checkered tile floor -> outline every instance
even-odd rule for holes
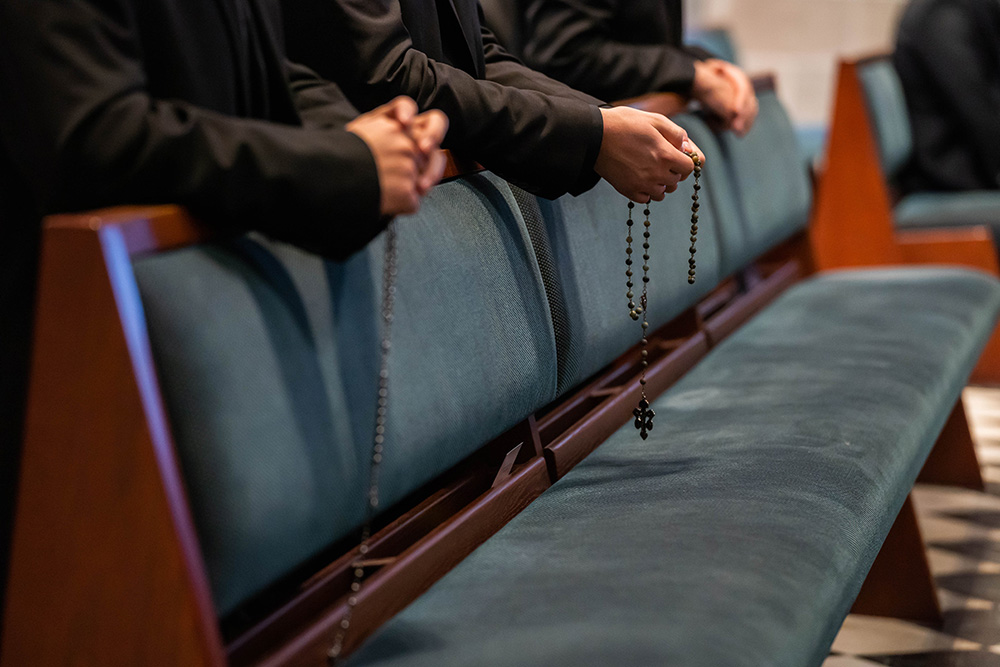
[[[988,489],[983,493],[945,487],[918,486],[914,497],[945,617],[943,626],[934,628],[907,621],[854,615],[848,616],[823,667],[1000,667],[1000,388],[970,388],[965,391],[964,398]]]

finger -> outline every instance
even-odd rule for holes
[[[418,189],[421,196],[426,195],[433,187],[439,183],[443,175],[447,161],[444,152],[439,151],[432,154],[430,159],[426,167],[418,180]]]
[[[732,126],[733,131],[740,137],[746,136],[752,127],[756,117],[758,109],[757,105],[756,98],[751,98],[747,106],[741,110],[740,114],[734,122]]]
[[[752,100],[755,100],[755,94],[752,82],[746,74],[736,66],[731,65],[727,65],[725,73],[727,77],[735,87],[736,95],[736,103],[737,107],[741,112],[745,112],[749,107]]]
[[[405,127],[409,127],[417,113],[418,109],[416,102],[410,98],[405,96],[398,96],[385,105],[387,114]]]
[[[670,146],[663,155],[661,165],[663,169],[658,178],[658,183],[675,183],[687,177],[694,170],[694,164],[692,159],[679,149]]]
[[[653,201],[661,201],[665,198],[666,186],[663,186],[656,190],[651,193],[650,198]]]
[[[437,149],[446,135],[449,125],[449,118],[439,110],[431,110],[418,115],[413,124],[413,133],[421,151],[428,154]]]

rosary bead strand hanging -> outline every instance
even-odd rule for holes
[[[642,319],[640,390],[640,401],[633,411],[634,425],[643,440],[647,439],[649,433],[652,429],[655,415],[646,395],[646,371],[649,365],[648,342],[648,307],[647,290],[649,279],[650,219],[649,201],[645,206],[644,211],[642,291],[638,306],[634,300],[632,231],[634,223],[632,217],[632,213],[635,203],[629,200],[628,205],[626,260],[627,294],[630,317],[635,321]],[[694,163],[694,178],[690,237],[688,283],[694,284],[696,277],[696,246],[698,227],[699,195],[702,166],[700,154],[692,151],[686,153]]]
[[[691,240],[688,279],[689,284],[694,284],[696,277],[696,264],[695,255],[697,251],[696,246],[700,205],[699,202],[700,180],[702,168],[700,156],[694,152],[688,152],[687,154],[692,160],[694,164],[694,179],[692,199],[692,209],[690,242]]]
[[[332,646],[327,653],[328,664],[333,666],[338,664],[357,603],[365,568],[368,564],[365,558],[369,552],[372,522],[379,503],[379,479],[380,465],[383,459],[388,401],[388,361],[391,348],[391,329],[396,291],[397,259],[397,244],[395,224],[391,222],[387,229],[385,255],[383,271],[382,324],[376,421],[369,470],[369,486],[367,495],[365,517],[359,549],[360,559],[352,563],[353,571],[346,611],[341,621]]]
[[[648,343],[647,332],[649,325],[647,318],[648,303],[647,290],[649,279],[648,273],[649,269],[650,229],[651,225],[649,203],[644,207],[643,256],[642,294],[640,298],[639,307],[633,307],[631,313],[633,320],[637,320],[641,315],[642,338],[640,386],[641,397],[638,406],[633,412],[635,420],[634,425],[639,430],[641,438],[645,440],[648,436],[648,432],[653,429],[653,420],[655,413],[651,408],[645,392],[646,380],[645,374],[648,366]],[[629,223],[631,227],[631,209],[634,205],[629,201],[630,212]],[[630,246],[626,251],[631,254]]]

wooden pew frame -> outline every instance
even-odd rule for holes
[[[166,207],[115,209],[48,219],[44,232],[37,327],[13,555],[0,665],[62,664],[83,658],[100,664],[275,665],[323,664],[346,607],[350,566],[358,555],[357,544],[339,544],[228,619],[223,629],[214,608],[156,374],[131,264],[133,257],[207,242],[212,235],[180,208]],[[388,512],[376,528],[367,558],[374,561],[366,575],[345,647],[349,652],[500,528],[631,417],[640,365],[636,346],[572,394],[527,419]],[[650,336],[649,394],[662,393],[715,346],[794,283],[815,270],[812,243],[802,232],[723,282],[696,305]],[[889,538],[908,546],[881,554],[865,588],[880,585],[882,570],[898,573],[897,559],[924,553],[906,520],[906,506]],[[951,420],[940,440],[976,465],[963,412]],[[966,480],[970,471],[938,470],[932,455],[924,474],[936,481]],[[926,599],[936,599],[929,569],[905,584]],[[869,606],[877,613],[894,613],[891,603]],[[453,159],[451,177],[461,171]]]
[[[893,212],[894,197],[882,169],[879,151],[858,72],[860,67],[890,57],[883,54],[840,62],[833,117],[829,134],[825,167],[820,176],[810,230],[815,260],[820,270],[850,267],[928,264],[961,266],[980,270],[994,276],[1000,276],[1000,268],[991,230],[984,226],[908,230],[895,228]],[[1000,384],[1000,328],[992,337],[971,377],[973,383]]]

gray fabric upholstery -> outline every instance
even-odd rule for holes
[[[701,206],[711,208],[713,215],[708,219],[714,222],[720,255],[720,277],[726,277],[743,267],[755,257],[744,215],[733,180],[731,169],[719,139],[700,118],[686,114],[675,119],[685,130],[706,156],[706,162],[703,168]]]
[[[570,322],[562,283],[550,245],[545,220],[537,197],[515,185],[509,186],[525,222],[525,226],[532,244],[542,279],[550,311],[556,343],[558,378],[558,386],[564,387],[573,380],[569,377],[577,365],[577,360],[572,356],[575,352],[569,341],[572,335]]]
[[[332,542],[357,530],[363,517],[368,461],[375,418],[383,239],[339,265],[261,238],[243,238],[230,243],[186,249],[138,260],[135,265],[161,381],[218,610],[222,616]],[[381,477],[382,509],[401,499],[555,397],[556,359],[551,319],[537,263],[521,215],[506,184],[491,177],[480,176],[435,188],[417,216],[399,219],[399,275],[390,364],[388,425]]]
[[[950,269],[831,273],[795,287],[734,335],[655,402],[657,425],[647,442],[628,424],[378,633],[350,662],[353,667],[643,665],[810,667],[820,665],[922,463],[957,398],[1000,309],[1000,284],[982,274]]]
[[[882,162],[887,178],[892,179],[910,159],[913,153],[913,144],[912,131],[904,93],[898,74],[890,60],[878,60],[859,65],[858,73]]]
[[[744,266],[775,245],[803,229],[808,221],[811,205],[811,185],[807,168],[801,159],[801,151],[796,133],[786,112],[774,92],[765,91],[759,94],[760,112],[753,128],[743,139],[731,133],[724,133],[720,139],[734,188],[716,188],[717,197],[736,196],[744,227],[743,238],[740,244],[724,236],[722,242],[726,259],[725,271],[731,271]]]

